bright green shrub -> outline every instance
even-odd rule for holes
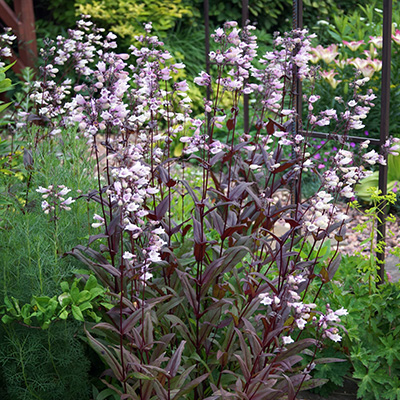
[[[185,0],[173,0],[166,2],[162,0],[109,0],[101,1],[93,0],[89,1],[81,0],[76,0],[75,4],[78,12],[92,16],[93,20],[117,34],[128,42],[132,43],[135,36],[143,33],[143,24],[151,21],[155,31],[162,35],[166,31],[174,27],[177,21],[185,17],[193,17],[194,9]]]

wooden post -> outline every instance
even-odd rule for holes
[[[37,57],[37,48],[35,26],[35,19],[33,5],[33,0],[14,0],[14,8],[16,17],[20,21],[19,38],[19,55],[24,64],[33,67]]]
[[[4,0],[0,0],[0,17],[6,26],[10,27],[18,39],[18,56],[13,54],[12,60],[17,60],[17,62],[13,67],[13,69],[16,73],[20,73],[22,69],[27,66],[34,67],[37,56],[37,47],[35,27],[35,19],[33,5],[33,0],[14,0],[14,11],[10,8]]]

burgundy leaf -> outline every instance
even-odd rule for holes
[[[167,372],[171,377],[175,377],[181,362],[182,353],[185,345],[186,341],[183,340],[170,359],[168,363],[166,368],[165,368]]]
[[[341,254],[338,254],[331,262],[328,268],[328,276],[329,280],[332,280],[336,272],[340,265],[341,259],[342,258]]]
[[[226,127],[227,127],[229,131],[233,130],[235,126],[235,120],[233,119],[228,119],[226,123]]]
[[[181,399],[184,395],[189,393],[193,391],[193,389],[197,387],[203,381],[208,378],[209,374],[210,373],[206,373],[192,380],[181,389],[173,398],[173,400],[177,400]]]
[[[229,227],[225,230],[221,236],[222,241],[223,240],[227,237],[229,237],[233,235],[233,233],[237,232],[241,233],[242,229],[248,227],[244,224],[240,224],[242,225],[237,225]]]
[[[207,241],[204,231],[200,222],[193,217],[193,231],[194,239],[195,243],[200,244],[205,244]]]
[[[214,155],[210,160],[210,165],[213,166],[224,157],[225,153],[224,151],[220,151]],[[215,176],[215,174],[213,179],[214,181]]]
[[[178,270],[176,270],[177,273],[180,280],[182,284],[183,290],[189,303],[193,309],[196,314],[198,311],[198,306],[195,292],[193,288],[190,284],[188,280],[187,275],[186,273]]]
[[[241,182],[241,183],[234,187],[230,193],[230,200],[238,200],[245,191],[246,191],[247,187],[251,186],[254,183],[250,182]]]
[[[111,236],[116,232],[117,227],[119,227],[120,219],[120,215],[118,212],[114,217],[113,219],[107,227],[107,231],[110,237]]]
[[[170,196],[167,196],[156,206],[155,213],[157,220],[158,221],[160,221],[164,216],[168,209],[170,205]]]
[[[92,244],[95,241],[101,238],[108,238],[109,236],[105,234],[102,233],[100,234],[93,235],[89,237],[88,245]]]
[[[278,173],[286,170],[293,166],[295,163],[296,165],[296,161],[289,161],[291,162],[287,162],[274,169],[272,172],[273,174],[277,174]]]
[[[296,398],[295,390],[292,382],[290,378],[284,374],[283,373],[283,377],[286,379],[287,383],[288,387],[287,385],[288,390],[287,392],[288,396],[288,400],[295,400]]]
[[[223,262],[225,260],[226,256],[222,256],[224,257],[219,258],[208,265],[205,270],[201,278],[201,294],[204,295],[206,294],[211,284],[222,271],[224,267]]]
[[[118,361],[104,345],[92,337],[84,326],[84,330],[91,346],[105,361],[107,365],[111,368],[115,376],[119,381],[123,381],[123,368]]]
[[[176,185],[177,181],[173,179],[170,179],[166,184],[167,187],[170,188],[174,187]]]
[[[267,131],[268,135],[272,135],[275,131],[275,126],[274,122],[270,119],[269,120],[266,127],[267,129]]]

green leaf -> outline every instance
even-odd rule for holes
[[[92,309],[93,307],[91,303],[90,302],[86,302],[84,303],[83,303],[79,305],[79,309],[82,311],[84,311],[88,309]]]
[[[84,322],[84,318],[82,312],[79,307],[73,304],[71,307],[73,317],[77,320],[80,321]]]
[[[70,291],[71,297],[74,303],[77,304],[79,302],[79,298],[80,292],[78,288],[76,286],[76,282],[74,282],[72,286]]]
[[[14,318],[8,315],[4,315],[1,319],[4,324],[6,324],[10,323],[14,321]]]
[[[89,291],[87,290],[83,290],[83,291],[79,293],[78,298],[77,304],[85,302],[91,299],[91,295]]]
[[[48,306],[50,301],[50,298],[46,296],[33,296],[34,302],[34,303],[40,311],[44,312],[42,313],[46,312]]]
[[[64,310],[64,311],[60,313],[59,318],[63,320],[66,320],[68,318],[68,314],[69,315],[67,310]]]
[[[90,300],[92,300],[100,295],[104,294],[105,291],[106,290],[100,287],[96,287],[91,289],[90,290]]]
[[[72,302],[72,299],[69,293],[64,293],[59,296],[58,297],[59,304],[63,307],[67,306],[68,305]]]
[[[12,102],[8,102],[10,103],[0,104],[0,112],[1,112],[7,108],[8,106],[12,104]],[[0,91],[1,93],[1,89]]]
[[[90,275],[85,285],[84,290],[92,291],[90,290],[94,288],[95,288],[99,285],[98,284],[97,280],[94,275]]]
[[[130,374],[133,377],[142,380],[154,380],[155,378],[156,377],[149,376],[139,372],[134,372]]]

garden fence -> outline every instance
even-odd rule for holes
[[[370,143],[377,146],[381,149],[388,138],[389,130],[390,86],[391,48],[392,10],[392,0],[383,0],[383,30],[382,34],[383,38],[382,63],[381,98],[380,139],[370,139]],[[204,0],[205,40],[205,59],[206,71],[209,75],[210,69],[210,61],[209,57],[210,47],[209,8],[209,0]],[[293,28],[303,28],[303,0],[293,0]],[[302,85],[300,79],[296,77],[293,86],[295,105],[298,115],[302,115]],[[386,237],[386,228],[385,219],[387,212],[387,207],[384,207],[379,214],[380,221],[378,225],[377,237],[377,241],[385,241]],[[387,165],[380,165],[379,170],[379,188],[384,196],[387,194]],[[249,106],[248,95],[244,95],[243,106],[244,128],[245,133],[249,131]],[[379,277],[380,275],[380,282],[384,282],[384,272],[385,252],[381,251],[376,254],[380,264]],[[242,26],[247,22],[249,13],[249,0],[242,0]],[[325,139],[334,135],[321,132],[313,132],[308,135],[313,138],[318,138]],[[362,143],[366,138],[356,136],[347,136],[346,139],[349,142]],[[300,124],[293,128],[300,133],[301,129]],[[210,97],[210,90],[208,87],[207,92],[208,101]],[[299,198],[301,193],[296,193],[294,197]]]

